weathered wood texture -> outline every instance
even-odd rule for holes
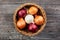
[[[60,0],[0,0],[0,40],[6,40],[4,39],[8,40],[11,39],[12,40],[13,39],[18,40],[16,39],[25,40],[60,40]],[[47,16],[47,24],[45,28],[41,33],[36,36],[32,37],[25,36],[21,34],[17,31],[15,30],[13,22],[13,16],[15,9],[19,6],[24,3],[29,3],[27,2],[35,3],[42,6],[46,12]]]

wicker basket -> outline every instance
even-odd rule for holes
[[[46,24],[46,18],[47,20],[46,15],[46,14],[43,8],[40,6],[36,4],[32,3],[26,3],[22,5],[17,8],[13,16],[13,19],[16,30],[19,30],[17,31],[23,34],[28,36],[32,36],[36,35],[41,32],[44,28]],[[28,32],[28,33],[17,28],[16,21],[17,23],[16,17],[17,11],[25,6],[27,6],[28,5],[33,5],[39,8],[44,19],[44,23],[41,27],[40,25],[41,28],[35,33]]]

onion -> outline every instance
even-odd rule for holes
[[[36,32],[38,27],[34,24],[32,23],[28,25],[28,30],[32,32]]]
[[[27,11],[26,9],[22,9],[18,11],[18,16],[20,17],[24,17],[26,15]]]
[[[24,20],[22,19],[24,18],[20,18],[17,22],[17,27],[21,29],[25,28],[26,24]]]
[[[38,8],[34,6],[33,6],[31,7],[30,7],[28,11],[30,15],[31,14],[34,15],[38,12]]]
[[[36,15],[34,20],[37,25],[42,25],[44,21],[43,17],[41,16]]]
[[[34,21],[34,17],[31,15],[26,15],[25,20],[27,24],[33,23]]]

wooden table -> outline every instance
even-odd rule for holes
[[[60,40],[60,0],[0,0],[0,40],[6,40],[4,39],[8,40],[11,39],[11,40],[15,39],[16,40],[18,39],[23,40]],[[22,4],[24,3],[35,3],[42,6],[46,12],[47,16],[47,24],[44,30],[39,34],[33,37],[31,37],[25,36],[21,34],[17,31],[15,29],[13,22],[13,15],[16,8]]]

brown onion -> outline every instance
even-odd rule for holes
[[[26,24],[24,20],[22,19],[24,18],[20,18],[17,22],[17,27],[21,29],[25,28]]]
[[[43,17],[41,16],[36,15],[34,20],[37,25],[42,25],[44,21]]]
[[[38,12],[38,8],[34,6],[30,7],[28,11],[30,15],[31,14],[33,15],[36,14]]]

